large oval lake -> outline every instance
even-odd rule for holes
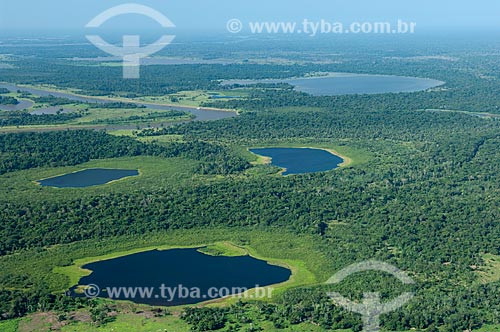
[[[422,91],[445,84],[444,82],[432,79],[411,77],[380,75],[368,75],[341,73],[337,73],[332,75],[306,78],[274,79],[258,80],[225,80],[220,84],[227,85],[231,85],[235,84],[244,85],[264,83],[287,83],[293,86],[296,90],[318,96],[327,96],[357,94],[370,94],[393,93]]]
[[[345,161],[340,157],[335,155],[325,150],[309,148],[260,148],[256,149],[250,149],[251,152],[258,155],[271,158],[271,164],[282,168],[287,169],[281,174],[285,175],[311,173],[332,170],[337,168]]]
[[[42,180],[37,181],[41,186],[61,188],[81,188],[105,184],[117,180],[127,177],[140,175],[137,170],[111,169],[101,169],[97,168],[95,169],[88,169]]]
[[[232,257],[216,256],[210,256],[199,252],[195,249],[174,249],[164,251],[154,250],[89,264],[82,267],[93,271],[89,276],[82,278],[78,283],[83,286],[94,285],[99,289],[99,297],[130,301],[144,304],[168,306],[194,304],[223,297],[218,294],[226,294],[226,290],[232,290],[241,288],[250,289],[277,284],[288,280],[291,275],[291,271],[285,268],[271,265],[264,261],[247,256]],[[122,292],[113,294],[108,291],[112,287],[116,289],[122,287],[130,289],[148,289],[153,291],[148,294],[127,295]],[[74,296],[86,296],[76,291],[79,287],[75,286],[69,292]]]

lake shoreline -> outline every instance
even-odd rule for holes
[[[86,285],[79,285],[79,282],[82,278],[90,276],[94,271],[82,267],[86,265],[124,257],[140,253],[145,253],[151,251],[165,251],[179,249],[196,249],[199,253],[209,256],[214,256],[209,253],[199,250],[213,246],[225,246],[226,251],[221,255],[215,255],[215,257],[237,257],[248,256],[257,260],[265,262],[270,265],[284,268],[290,271],[289,279],[279,283],[262,287],[272,289],[279,292],[282,290],[297,286],[303,283],[298,274],[302,274],[313,275],[310,271],[305,268],[305,263],[301,261],[294,261],[290,259],[280,259],[265,257],[257,253],[256,249],[250,246],[240,246],[230,241],[216,241],[216,242],[192,245],[160,245],[133,249],[125,251],[120,251],[101,256],[89,257],[74,260],[72,265],[63,267],[59,266],[52,270],[53,273],[63,275],[69,278],[69,284],[66,289],[59,291],[64,292],[74,287],[83,287]],[[250,295],[254,293],[256,289],[252,288],[243,293],[233,296],[212,299],[196,303],[196,305],[203,306],[209,305],[215,303],[231,303],[238,299],[238,295]],[[183,304],[181,305],[167,306],[170,308],[182,308],[193,304]],[[242,251],[237,255],[232,255],[231,252],[235,247]],[[113,299],[113,301],[128,301],[126,300],[117,300]],[[242,255],[243,251],[246,254]]]
[[[91,187],[108,185],[131,178],[141,176],[142,174],[141,170],[137,169],[138,170],[128,170],[112,168],[85,168],[79,170],[49,177],[32,181],[37,185],[43,188],[62,189],[83,189]],[[97,184],[85,186],[79,187],[81,186],[75,187],[65,186],[43,185],[42,182],[59,178],[70,175],[75,174],[81,173],[87,171],[93,171],[91,170],[98,171],[102,170],[107,171],[118,171],[137,172],[137,174],[124,176],[101,184]]]
[[[430,90],[445,85],[446,82],[431,78],[414,77],[397,75],[377,74],[357,73],[335,72],[325,72],[321,73],[312,73],[308,76],[281,78],[276,79],[272,78],[262,79],[232,79],[219,81],[221,85],[226,86],[236,85],[245,86],[260,84],[287,84],[292,85],[294,90],[316,96],[370,95],[396,93],[411,93]],[[354,80],[363,78],[372,81],[369,85],[382,86],[382,89],[372,89],[365,87],[354,89],[345,89],[349,84],[357,86],[363,85],[359,82],[351,82]],[[314,85],[314,81],[321,84]],[[325,83],[329,78],[331,81]]]
[[[247,151],[258,157],[257,158],[257,161],[253,161],[255,165],[271,165],[282,169],[277,173],[283,176],[296,175],[298,174],[282,174],[288,171],[286,167],[282,167],[277,165],[272,165],[273,158],[268,156],[260,155],[252,151],[253,150],[263,149],[278,148],[301,149],[321,150],[329,153],[343,160],[335,169],[347,167],[353,163],[352,159],[340,153],[332,148],[328,148],[308,146],[303,146],[299,147],[295,146],[275,146],[271,147],[251,147],[247,148]]]

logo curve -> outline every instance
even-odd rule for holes
[[[362,315],[363,325],[363,331],[370,332],[375,332],[380,331],[380,315],[396,310],[408,302],[414,297],[414,293],[410,292],[405,292],[394,299],[386,303],[381,303],[380,293],[372,292],[364,293],[363,302],[359,303],[354,302],[344,297],[339,292],[330,292],[326,294],[337,304],[348,310]],[[408,285],[415,284],[415,281],[404,272],[392,265],[378,261],[372,260],[351,265],[339,271],[326,282],[326,284],[336,284],[341,282],[348,277],[357,273],[369,271],[376,271],[385,272],[395,277],[402,283]]]
[[[173,42],[176,36],[172,35],[163,35],[156,41],[149,45],[140,47],[140,36],[136,35],[123,35],[123,47],[118,47],[107,42],[97,35],[85,35],[88,40],[99,49],[111,55],[122,57],[123,61],[123,76],[125,79],[132,78],[139,78],[140,75],[139,70],[141,58],[144,58],[158,52]],[[111,19],[115,17],[127,14],[139,14],[150,18],[154,20],[164,28],[174,28],[176,25],[160,12],[150,7],[138,4],[130,3],[116,6],[106,10],[91,20],[86,26],[86,28],[97,28]]]
[[[176,27],[174,23],[164,15],[160,12],[150,7],[140,4],[131,3],[127,4],[124,4],[113,7],[106,10],[91,20],[86,26],[86,28],[97,28],[109,20],[117,16],[128,14],[136,14],[146,16],[151,18],[165,28],[172,28]]]

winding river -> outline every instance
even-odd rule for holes
[[[125,102],[143,106],[150,109],[161,110],[175,110],[188,112],[194,115],[195,117],[194,121],[211,121],[234,117],[237,115],[236,112],[217,110],[206,108],[198,108],[186,106],[174,106],[130,101],[114,100],[103,97],[94,97],[72,94],[72,93],[47,90],[40,88],[27,87],[9,83],[0,83],[0,88],[5,88],[11,91],[25,91],[37,96],[47,96],[51,95],[55,97],[64,98],[74,101],[88,103],[99,103],[103,104],[117,102]]]

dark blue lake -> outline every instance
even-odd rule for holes
[[[42,187],[43,186],[61,188],[81,188],[105,184],[115,180],[118,180],[127,177],[140,175],[137,170],[109,169],[101,169],[97,168],[95,169],[88,169],[55,177],[38,181]]]
[[[272,165],[287,169],[282,175],[300,174],[327,171],[337,168],[345,161],[343,159],[325,150],[309,148],[260,148],[258,149],[250,149],[251,152],[259,155],[272,158]]]
[[[126,256],[114,259],[93,263],[83,266],[83,268],[94,272],[90,275],[79,280],[79,285],[96,285],[100,288],[99,297],[127,300],[137,303],[168,306],[199,303],[221,297],[209,289],[217,289],[217,293],[224,293],[226,289],[231,290],[242,287],[249,289],[267,286],[287,281],[291,275],[291,271],[285,268],[271,265],[264,261],[247,256],[234,257],[212,256],[203,254],[194,249],[175,249],[162,251],[155,250]],[[134,296],[129,295],[113,296],[107,291],[108,287],[137,287],[154,289],[153,293],[142,296],[138,294]],[[192,290],[194,288],[199,289],[199,293],[191,291],[187,294],[182,294],[181,288]],[[73,296],[86,296],[75,292],[77,287],[73,287],[70,291]],[[165,291],[161,292],[162,284]]]
[[[296,90],[318,96],[327,96],[357,94],[370,94],[393,93],[423,91],[444,84],[444,82],[432,79],[411,77],[376,75],[366,75],[342,73],[337,73],[331,75],[318,77],[304,78],[277,79],[261,80],[227,80],[222,82],[223,85],[239,84],[244,85],[262,83],[287,83],[293,86]]]

